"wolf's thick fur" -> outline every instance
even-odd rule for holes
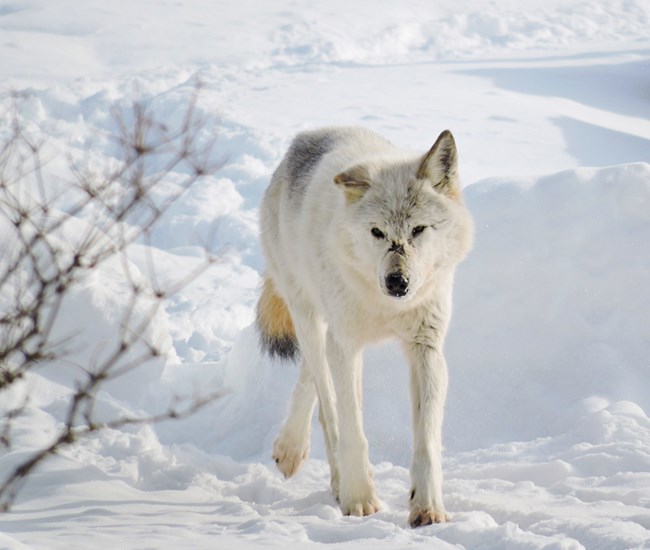
[[[293,358],[299,345],[302,354],[300,377],[292,396],[289,414],[272,452],[278,466],[287,478],[295,473],[308,454],[312,414],[318,399],[331,473],[331,486],[344,514],[369,515],[378,510],[362,417],[362,346],[390,336],[401,340],[410,364],[414,441],[409,523],[414,527],[447,520],[442,494],[441,431],[447,384],[447,368],[442,350],[451,311],[452,282],[455,268],[471,247],[472,221],[462,201],[458,184],[456,144],[450,132],[444,131],[426,154],[417,155],[400,150],[378,135],[359,128],[328,128],[298,134],[275,173],[261,205],[261,238],[267,264],[264,287],[258,306],[258,325],[263,346],[273,354]]]

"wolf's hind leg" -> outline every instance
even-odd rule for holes
[[[317,396],[313,377],[303,359],[300,370],[300,375],[292,394],[289,414],[278,437],[275,441],[273,447],[273,456],[278,468],[287,479],[296,473],[302,463],[307,457],[309,452],[311,431],[311,422]]]
[[[338,444],[338,422],[335,396],[332,379],[326,356],[326,335],[327,329],[325,323],[315,315],[313,311],[303,303],[295,302],[289,305],[295,322],[296,332],[304,358],[303,365],[311,374],[319,402],[319,419],[323,429],[331,474],[331,489],[338,501],[339,495],[339,471],[337,462],[335,458]]]
[[[323,430],[324,438],[331,476],[330,485],[332,493],[338,502],[340,502],[339,489],[340,491],[340,477],[338,467],[336,460],[336,442],[331,440],[331,432],[322,405],[319,408],[319,420]]]

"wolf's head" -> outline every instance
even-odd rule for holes
[[[346,200],[346,228],[351,264],[362,276],[372,275],[382,293],[394,299],[410,300],[425,293],[424,289],[434,284],[438,276],[450,273],[471,247],[472,233],[471,219],[462,201],[457,174],[457,152],[454,139],[450,131],[443,131],[426,155],[413,158],[373,158],[352,167],[337,175],[334,180],[344,193]]]

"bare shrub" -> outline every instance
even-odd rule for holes
[[[107,383],[159,360],[165,351],[148,332],[164,301],[199,275],[216,259],[207,252],[199,268],[171,283],[159,284],[154,260],[150,257],[145,275],[136,272],[128,258],[129,249],[136,243],[147,243],[152,231],[167,212],[199,179],[218,170],[224,161],[214,159],[215,123],[197,114],[198,85],[178,126],[171,128],[157,120],[142,101],[133,102],[131,110],[115,113],[117,131],[104,137],[119,149],[118,160],[99,169],[83,162],[71,162],[70,179],[62,184],[51,184],[44,168],[43,152],[46,141],[33,138],[21,122],[17,107],[22,98],[15,96],[14,105],[1,115],[5,124],[0,132],[0,397],[35,370],[46,371],[65,357],[75,335],[60,339],[53,337],[64,301],[81,281],[110,262],[119,262],[124,287],[128,292],[123,316],[115,331],[115,343],[87,364],[77,366],[83,373],[74,383],[65,417],[50,443],[20,462],[4,479],[0,479],[0,509],[8,510],[25,480],[43,460],[80,438],[99,430],[188,416],[215,399],[218,394],[193,395],[175,399],[163,413],[100,420],[95,411],[96,393]],[[0,426],[0,447],[12,449],[12,426],[30,401],[27,392],[17,405],[4,410]]]

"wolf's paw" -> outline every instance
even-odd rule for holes
[[[379,501],[375,494],[374,487],[371,479],[367,479],[367,483],[360,484],[355,488],[356,490],[346,492],[343,485],[339,494],[341,508],[343,515],[364,516],[372,515],[380,509]]]
[[[451,519],[444,510],[437,510],[432,508],[426,509],[415,508],[411,510],[409,517],[409,525],[413,528],[429,525],[436,523],[443,523],[447,522]]]
[[[433,495],[427,495],[425,491],[421,491],[414,488],[411,491],[409,505],[410,512],[408,521],[410,526],[413,528],[430,525],[434,523],[443,523],[447,522],[451,519],[446,512],[443,504],[441,494],[437,498]]]
[[[352,500],[341,504],[342,513],[347,516],[368,516],[380,511],[380,505],[377,497],[373,495],[367,499],[357,500]]]
[[[307,458],[309,450],[309,440],[306,442],[297,442],[282,435],[275,440],[273,447],[273,454],[272,456],[275,461],[278,468],[286,478],[293,476],[298,470],[303,461]]]

